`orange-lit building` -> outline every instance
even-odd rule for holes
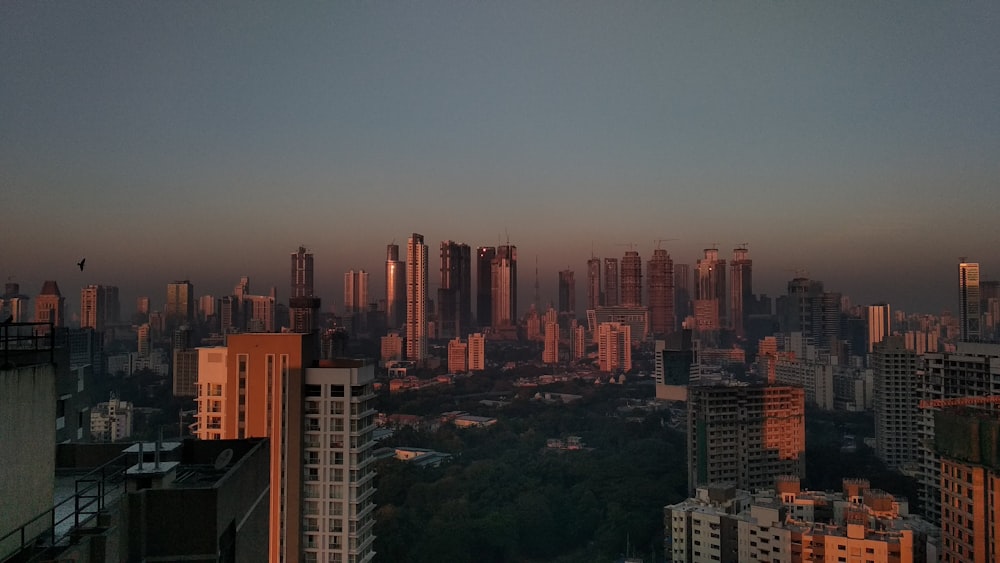
[[[293,333],[271,334],[231,334],[225,347],[199,348],[198,412],[193,432],[201,440],[269,437],[271,450],[270,525],[269,560],[273,562],[323,561],[370,561],[373,557],[371,528],[372,520],[370,451],[374,412],[372,408],[374,367],[357,361],[316,362],[315,341],[307,334]]]
[[[935,449],[940,456],[941,522],[941,562],[972,561],[994,563],[1000,561],[1000,417],[986,410],[965,409],[960,411],[946,410],[935,414]]]

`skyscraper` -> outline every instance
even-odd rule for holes
[[[566,313],[575,314],[575,302],[576,298],[575,277],[573,270],[563,270],[558,273],[559,313]]]
[[[964,342],[978,342],[981,338],[981,305],[979,264],[966,262],[963,260],[959,265],[959,308],[960,340]]]
[[[350,270],[344,275],[344,314],[351,318],[351,328],[356,331],[364,328],[368,307],[369,274],[363,270],[358,271]]]
[[[655,337],[662,337],[675,331],[674,302],[674,275],[672,259],[666,249],[654,249],[652,259],[648,262],[647,271],[648,293],[651,328]]]
[[[594,310],[599,306],[603,305],[603,301],[601,289],[601,260],[596,257],[592,257],[587,263],[588,276],[587,283],[587,310]]]
[[[469,246],[451,241],[442,241],[440,247],[440,281],[437,300],[439,337],[444,338],[460,337],[471,329],[472,318],[471,307],[471,250]]]
[[[905,468],[916,460],[919,387],[918,371],[922,368],[920,359],[914,351],[905,348],[903,336],[892,336],[875,343],[869,363],[874,373],[873,405],[875,413],[875,427],[876,453],[889,469]]]
[[[699,330],[713,331],[726,327],[726,316],[727,302],[725,260],[719,260],[718,249],[714,248],[704,249],[704,257],[697,262],[695,274],[695,314]]]
[[[417,361],[423,361],[427,356],[428,347],[427,336],[427,320],[428,250],[425,244],[423,235],[413,233],[407,244],[406,293],[406,356],[408,360]]]
[[[476,266],[477,274],[477,322],[478,326],[483,327],[492,326],[492,264],[496,255],[496,251],[495,247],[484,247],[477,248],[477,262]]]
[[[517,257],[516,246],[510,245],[503,245],[496,248],[496,255],[492,262],[491,270],[492,286],[491,292],[492,310],[492,321],[494,328],[507,327],[513,326],[517,321]]]
[[[691,288],[692,280],[690,265],[686,264],[676,263],[674,266],[674,299],[675,315],[677,319],[677,325],[680,326],[686,318],[692,314],[691,300],[692,296]]]
[[[50,323],[55,327],[60,327],[64,325],[65,321],[65,299],[61,294],[57,282],[53,280],[44,281],[41,291],[35,301],[35,313],[34,322]]]
[[[395,244],[388,244],[387,249],[387,256],[385,270],[385,284],[386,320],[388,329],[398,329],[405,323],[406,305],[406,263],[399,260],[399,246]]]
[[[625,254],[621,262],[621,271],[620,275],[621,287],[621,305],[628,307],[638,307],[642,305],[642,263],[638,251],[629,250]]]
[[[179,326],[192,323],[195,318],[194,311],[195,299],[193,286],[189,280],[181,280],[167,284],[167,300],[165,313],[166,329],[169,334]]]
[[[485,337],[480,333],[470,334],[467,340],[468,350],[468,363],[467,367],[469,371],[481,371],[485,370]]]
[[[312,339],[300,334],[239,334],[230,336],[227,347],[199,348],[197,436],[202,440],[268,437],[271,445],[269,547],[269,562],[325,561],[371,561],[374,556],[372,548],[373,476],[371,451],[375,414],[373,403],[374,366],[357,360],[315,361],[317,352]]]
[[[733,257],[730,267],[730,326],[738,337],[745,337],[750,311],[749,307],[753,299],[752,270],[752,261],[748,256],[748,248],[742,247],[733,250]]]
[[[619,279],[618,264],[618,260],[614,258],[605,258],[604,267],[605,288],[604,293],[604,305],[610,307],[619,305],[619,298],[618,285]]]
[[[886,339],[891,333],[890,327],[891,319],[889,304],[884,303],[867,306],[866,316],[868,333],[867,344],[867,350],[868,354],[872,354],[876,345]]]
[[[81,289],[81,328],[92,328],[102,332],[108,326],[119,322],[120,312],[119,291],[117,286],[89,285]]]
[[[313,271],[314,269],[313,254],[307,251],[305,247],[300,246],[297,251],[291,254],[291,292],[289,302],[289,311],[291,331],[298,333],[308,333],[317,330],[317,312],[320,307],[320,299],[315,296]]]
[[[545,326],[544,344],[542,362],[548,364],[554,364],[558,363],[559,357],[559,350],[558,352],[560,330],[557,322],[548,322]]]

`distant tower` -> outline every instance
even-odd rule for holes
[[[470,334],[467,341],[468,361],[468,371],[481,371],[485,370],[485,337],[480,333]]]
[[[653,258],[648,262],[647,269],[648,295],[650,314],[650,321],[653,334],[657,339],[675,331],[674,303],[674,279],[673,262],[668,252],[664,249],[657,248],[653,252]]]
[[[891,321],[890,306],[885,303],[871,305],[867,307],[867,327],[868,331],[867,346],[867,350],[868,354],[872,354],[876,345],[885,340],[891,333],[890,327]]]
[[[601,289],[601,261],[598,257],[593,257],[587,261],[588,280],[587,281],[587,309],[592,311],[603,304]]]
[[[625,254],[621,262],[621,305],[628,307],[640,307],[642,304],[642,263],[638,251],[629,250]]]
[[[752,261],[748,256],[748,249],[744,246],[733,250],[733,259],[730,265],[730,325],[737,337],[745,337],[747,324],[750,311],[748,307],[753,299],[752,274]]]
[[[575,300],[576,296],[575,281],[575,276],[573,270],[564,270],[559,272],[559,313],[566,313],[575,314]]]
[[[691,286],[692,280],[690,265],[678,263],[674,265],[674,299],[675,315],[678,320],[677,327],[688,317],[692,314],[691,302],[692,296]]]
[[[313,272],[313,254],[306,251],[305,247],[300,246],[296,252],[291,254],[291,292],[289,302],[289,310],[291,331],[297,333],[308,333],[317,330],[317,312],[320,307],[320,299],[315,296]]]
[[[516,246],[508,245],[497,247],[495,257],[492,262],[491,271],[491,280],[492,322],[494,328],[513,326],[517,320],[517,257]]]
[[[181,280],[167,284],[167,300],[165,313],[166,327],[167,332],[171,333],[178,327],[185,324],[190,324],[195,320],[194,309],[195,299],[193,286],[189,280]]]
[[[44,282],[40,293],[35,301],[35,322],[50,323],[55,327],[60,327],[64,326],[65,320],[65,299],[61,294],[57,282],[53,280],[49,280]]]
[[[960,340],[964,342],[978,342],[981,338],[981,309],[980,276],[979,264],[967,262],[963,257],[959,267],[959,308]]]
[[[388,244],[387,249],[387,255],[385,269],[385,284],[386,321],[388,329],[398,329],[405,323],[406,305],[406,283],[405,262],[399,260],[399,246],[395,244]]]
[[[471,330],[471,270],[472,270],[470,246],[450,241],[443,241],[440,245],[440,282],[438,291],[437,306],[438,333],[440,338],[450,338],[459,337]]]
[[[80,324],[81,328],[92,328],[98,331],[104,331],[106,327],[117,323],[119,319],[120,307],[118,296],[118,288],[114,286],[89,285],[81,289],[81,303]]]
[[[618,268],[618,260],[614,258],[605,258],[604,273],[605,280],[604,305],[610,307],[619,305],[619,300],[618,283],[619,279]]]
[[[718,248],[709,248],[704,250],[704,258],[698,260],[695,273],[695,314],[699,330],[717,330],[726,326],[726,315],[727,301],[725,261],[718,258]]]
[[[620,370],[625,372],[630,371],[632,366],[631,357],[631,327],[627,324],[612,322],[607,322],[598,324],[598,362],[600,371],[613,373]]]
[[[351,318],[351,329],[355,331],[364,330],[369,300],[368,294],[369,284],[369,274],[363,270],[358,271],[350,270],[344,274],[344,315]]]
[[[407,248],[406,293],[406,356],[408,360],[417,361],[423,361],[427,356],[428,347],[427,336],[428,327],[427,322],[428,249],[421,234],[413,233],[408,241]]]
[[[5,290],[0,303],[0,314],[5,319],[9,317],[15,322],[23,322],[29,298],[28,296],[20,294],[19,284],[15,282],[9,282],[5,284]]]
[[[477,261],[476,265],[477,277],[477,310],[477,324],[481,327],[485,327],[492,326],[492,263],[496,256],[496,247],[483,247],[477,248]]]

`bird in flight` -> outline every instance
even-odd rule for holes
[[[83,272],[86,259],[87,258],[84,258],[76,264],[79,268],[81,272],[82,270]]]

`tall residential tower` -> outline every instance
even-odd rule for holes
[[[407,248],[406,291],[406,323],[405,327],[406,345],[406,356],[408,360],[423,361],[427,356],[428,346],[427,321],[428,250],[422,234],[413,233],[408,241]]]

